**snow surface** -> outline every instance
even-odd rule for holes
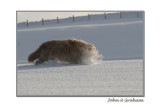
[[[136,13],[132,12],[130,13],[126,13],[122,15],[125,18],[118,18],[118,13],[116,14],[110,15],[111,19],[106,20],[101,18],[99,14],[97,17],[91,17],[92,20],[89,21],[83,20],[87,17],[78,17],[76,22],[71,22],[70,19],[64,19],[64,23],[53,25],[49,23],[51,21],[46,21],[47,23],[43,26],[37,23],[41,22],[35,22],[29,23],[30,27],[23,26],[24,23],[17,24],[17,76],[17,96],[58,96],[62,95],[66,96],[70,95],[75,96],[92,95],[115,96],[144,96],[143,88],[144,84],[143,78],[144,70],[143,66],[144,64],[143,60],[144,58],[144,23],[143,12],[136,18]],[[28,55],[34,51],[38,48],[40,44],[46,41],[54,39],[67,39],[69,38],[74,38],[83,40],[89,43],[93,43],[99,52],[99,53],[103,55],[103,60],[100,64],[82,65],[71,65],[57,64],[56,61],[48,61],[43,64],[39,65],[35,65],[27,62]]]
[[[55,62],[48,62],[44,64],[36,66],[32,64],[18,64],[17,79],[17,95],[20,96],[62,96],[60,95],[69,96],[85,96],[87,95],[92,96],[96,95],[101,96],[99,95],[106,96],[131,96],[129,95],[138,96],[142,96],[143,94],[143,60],[115,60],[113,61],[104,61],[100,64],[92,65],[65,65],[55,64]]]

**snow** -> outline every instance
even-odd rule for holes
[[[16,37],[17,45],[17,95],[20,96],[76,96],[90,95],[93,96],[97,95],[108,96],[143,96],[144,80],[143,82],[144,67],[143,69],[144,61],[144,23],[143,12],[140,12],[138,18],[136,12],[127,13],[122,13],[123,18],[119,19],[119,13],[107,15],[107,19],[101,19],[102,14],[95,16],[91,15],[91,21],[84,20],[88,17],[77,17],[74,23],[71,20],[71,18],[60,20],[62,22],[59,24],[54,24],[52,25],[51,21],[57,21],[55,20],[51,20],[45,21],[45,25],[41,25],[40,22],[31,22],[27,28],[24,23],[17,24],[17,39]],[[39,65],[35,65],[27,62],[28,55],[34,51],[38,48],[40,44],[46,41],[54,39],[67,39],[69,38],[74,38],[86,41],[86,42],[94,44],[97,49],[99,53],[103,55],[103,59],[101,63],[85,65],[58,64],[56,61],[49,61]]]
[[[127,96],[131,95],[136,96],[136,95],[141,96],[143,95],[143,61],[141,60],[115,60],[113,61],[104,61],[100,64],[92,65],[65,65],[53,64],[54,62],[47,63],[40,65],[36,66],[32,64],[18,64],[17,79],[17,92],[18,96],[62,96],[60,95],[69,96],[83,96],[87,95],[92,96],[96,95],[107,96]]]

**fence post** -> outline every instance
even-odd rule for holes
[[[26,25],[28,28],[28,21],[27,19]]]
[[[105,17],[106,20],[106,13],[104,13]]]
[[[74,14],[73,16],[73,23],[74,21]]]
[[[120,18],[122,18],[122,13],[120,11]]]
[[[42,17],[42,25],[44,25],[44,19]]]
[[[57,16],[57,24],[59,24],[59,20]]]
[[[88,20],[90,20],[90,15],[88,13]]]
[[[139,17],[139,12],[137,12],[137,17]]]

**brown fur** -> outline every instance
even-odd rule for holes
[[[78,64],[76,63],[81,63],[81,60],[83,56],[84,56],[87,51],[93,51],[97,49],[91,44],[85,42],[81,40],[72,39],[68,39],[66,40],[53,40],[42,43],[37,50],[29,55],[28,60],[30,62],[34,62],[34,60],[36,64],[39,64],[45,62],[43,61],[58,59],[60,61],[71,63]]]

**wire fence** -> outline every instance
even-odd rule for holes
[[[74,14],[72,17],[64,18],[60,19],[57,15],[57,19],[47,20],[46,21],[43,17],[41,20],[42,21],[34,22],[29,22],[28,18],[26,21],[27,22],[19,23],[18,24],[18,25],[22,25],[28,27],[31,25],[33,25],[33,23],[36,24],[41,24],[42,26],[47,25],[60,24],[65,23],[69,23],[67,22],[71,23],[71,22],[73,23],[83,21],[102,20],[102,19],[105,20],[116,19],[131,18],[138,18],[143,17],[143,12],[139,11],[135,12],[123,12],[111,13],[97,14],[93,15],[89,14],[86,16],[79,16],[75,17]]]

